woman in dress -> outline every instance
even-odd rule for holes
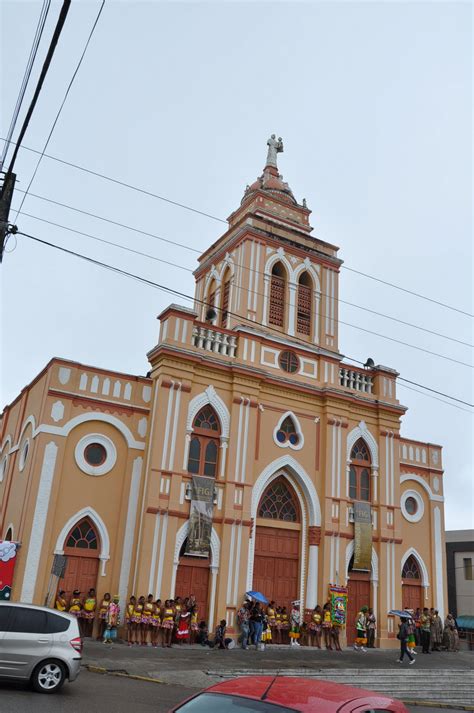
[[[270,629],[270,636],[266,643],[272,643],[274,633],[276,633],[276,610],[275,603],[272,599],[267,608],[267,613],[266,611],[268,621],[268,625]]]
[[[174,618],[175,612],[170,600],[166,600],[164,605],[161,628],[162,628],[163,632],[162,646],[165,647],[171,648],[171,642],[173,633],[174,625]]]
[[[443,642],[443,646],[449,652],[454,652],[458,651],[459,647],[459,638],[454,617],[449,612],[444,623]]]
[[[83,608],[81,612],[81,616],[83,627],[83,636],[92,636],[97,603],[95,588],[90,588],[88,594],[84,602]]]
[[[190,610],[190,643],[194,645],[199,630],[198,617],[199,613],[198,611],[197,604],[192,604]]]
[[[67,601],[65,597],[64,598],[65,592],[64,590],[59,590],[55,602],[55,609],[62,612],[66,611],[67,607]]]
[[[329,603],[326,603],[323,608],[322,632],[323,632],[325,646],[328,651],[333,649],[331,641],[331,633],[332,625],[330,605]]]
[[[133,646],[135,635],[134,625],[132,620],[134,612],[136,602],[136,598],[132,595],[129,599],[126,609],[125,614],[125,622],[127,629],[127,640],[128,646]]]
[[[183,642],[187,642],[189,640],[190,612],[183,606],[177,616],[177,625],[176,638],[180,646]]]
[[[298,640],[300,637],[301,615],[300,610],[300,603],[297,599],[296,601],[292,602],[292,608],[290,616],[290,623],[291,627],[289,632],[289,636],[291,641],[291,646],[301,646]]]
[[[154,608],[153,595],[149,594],[144,605],[142,617],[142,645],[147,646],[149,637],[151,645],[152,641],[152,637],[153,619]]]
[[[140,645],[142,641],[142,618],[145,599],[142,595],[137,601],[135,601],[133,613],[131,617],[132,630],[133,634],[134,642],[136,645]]]
[[[321,608],[318,604],[314,609],[311,615],[311,619],[308,626],[308,631],[309,645],[312,646],[316,645],[317,648],[321,649],[322,618],[322,612]],[[315,644],[313,643],[315,640]]]
[[[103,640],[104,633],[106,626],[106,622],[107,610],[109,605],[111,601],[111,597],[110,593],[106,592],[101,602],[99,609],[99,630],[97,640]]]
[[[157,649],[161,628],[161,599],[157,599],[153,605],[153,609],[151,627],[151,642],[153,647]]]

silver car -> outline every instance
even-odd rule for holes
[[[38,606],[9,602],[0,602],[0,679],[21,680],[29,681],[35,690],[42,693],[52,693],[59,690],[67,678],[71,682],[75,680],[79,673],[82,656],[82,640],[76,618],[69,614]]]

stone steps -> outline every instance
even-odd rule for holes
[[[464,670],[432,670],[409,668],[405,666],[403,668],[389,669],[314,669],[306,668],[284,669],[240,669],[207,671],[209,675],[218,676],[222,678],[233,678],[238,676],[259,675],[277,675],[303,677],[333,681],[339,683],[372,690],[407,701],[429,701],[434,703],[455,704],[474,708],[474,671]]]

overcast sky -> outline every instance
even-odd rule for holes
[[[306,196],[316,236],[338,245],[345,264],[472,313],[472,84],[472,8],[470,3],[245,2],[108,2],[51,140],[48,153],[139,186],[224,219],[238,206],[246,184],[256,179],[264,165],[267,139],[272,131],[283,137],[285,148],[278,165],[299,201]],[[11,401],[53,355],[140,375],[148,372],[146,353],[157,341],[156,315],[175,298],[19,237],[2,264],[2,404]],[[44,159],[30,191],[203,250],[226,228],[221,223]],[[472,414],[399,386],[399,398],[409,409],[402,422],[402,435],[444,445],[446,528],[473,528]],[[395,367],[403,377],[473,403],[472,369],[341,324],[340,349],[347,356]],[[340,276],[341,298],[473,344],[472,319],[395,290],[343,269]],[[55,58],[23,144],[41,150],[101,3],[72,2]],[[5,137],[32,42],[41,2],[1,1],[2,41],[1,135]],[[193,294],[193,275],[20,215],[16,221],[21,230]],[[27,196],[23,211],[194,268],[194,253]],[[339,317],[345,322],[390,336],[462,362],[472,363],[472,349],[342,304]],[[18,187],[25,190],[38,157],[22,150],[16,165]],[[61,4],[53,1],[40,54],[43,59]]]

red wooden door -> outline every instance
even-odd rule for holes
[[[261,592],[270,600],[274,600],[277,605],[291,609],[291,602],[299,597],[299,550],[300,534],[299,530],[294,530],[257,526],[256,531],[253,583],[253,589]]]
[[[67,564],[64,578],[59,583],[59,589],[65,590],[67,600],[71,597],[73,590],[78,589],[82,595],[87,595],[88,589],[97,587],[97,577],[98,573],[99,559],[95,557],[79,556],[75,556],[67,555]]]
[[[370,607],[370,582],[369,575],[358,573],[350,572],[348,586],[347,623],[346,629],[348,646],[353,644],[356,638],[355,625],[356,617],[362,606]]]
[[[422,595],[423,589],[419,581],[409,580],[403,579],[402,596],[402,605],[403,609],[411,609],[415,610],[418,608],[423,606],[423,600]]]
[[[195,596],[198,607],[199,619],[207,620],[209,585],[209,570],[210,562],[208,558],[204,559],[183,556],[180,559],[177,572],[175,590],[175,596],[184,599],[192,594]]]

